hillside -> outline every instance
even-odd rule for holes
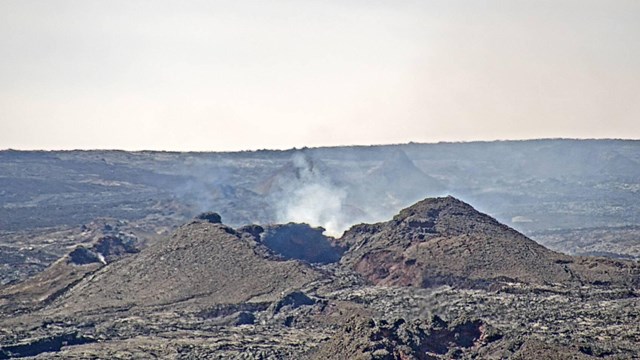
[[[407,285],[426,287],[444,284],[471,286],[485,286],[497,282],[522,282],[540,284],[571,284],[600,283],[637,284],[640,268],[632,263],[600,259],[575,258],[549,250],[511,228],[482,213],[465,203],[452,197],[424,199],[403,210],[390,221],[384,223],[356,225],[344,234],[340,241],[350,248],[341,261],[376,284],[385,285]]]
[[[456,198],[427,198],[405,209],[385,223],[355,225],[339,240],[322,235],[322,229],[302,224],[249,225],[236,229],[223,224],[218,213],[206,212],[176,229],[171,235],[156,240],[141,249],[113,235],[99,237],[95,242],[76,248],[36,276],[0,290],[0,358],[26,357],[75,359],[104,358],[323,359],[327,358],[390,359],[425,359],[522,358],[563,354],[589,360],[607,353],[617,359],[632,359],[640,350],[638,264],[630,261],[574,257],[553,252]]]
[[[223,304],[274,302],[284,291],[291,291],[321,277],[318,272],[296,261],[274,261],[261,255],[251,234],[240,233],[222,224],[215,224],[204,221],[196,221],[180,227],[172,236],[149,247],[136,256],[129,257],[109,265],[82,281],[51,306],[65,312],[96,311],[102,309],[163,306],[179,304],[192,310]]]
[[[0,151],[0,284],[10,284],[41,271],[73,247],[87,241],[81,228],[105,217],[127,223],[126,227],[145,243],[171,231],[200,212],[214,210],[223,214],[228,225],[236,227],[251,223],[265,225],[273,223],[304,222],[327,229],[337,238],[353,224],[384,222],[400,210],[423,198],[451,194],[553,250],[572,255],[603,255],[615,258],[637,259],[640,216],[640,141],[544,139],[540,140],[395,145],[292,149],[283,151],[251,151],[230,153],[91,151]]]

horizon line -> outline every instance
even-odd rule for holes
[[[404,146],[409,145],[427,145],[450,144],[463,144],[486,143],[509,142],[548,141],[640,141],[640,138],[590,138],[556,137],[540,138],[508,139],[494,139],[488,140],[484,139],[472,140],[447,140],[427,142],[413,141],[397,143],[357,144],[327,145],[294,147],[286,148],[262,148],[250,149],[228,150],[188,150],[190,149],[178,150],[146,149],[104,148],[58,148],[54,149],[32,148],[16,148],[10,147],[0,149],[0,152],[86,152],[103,151],[120,152],[143,153],[151,152],[166,153],[236,153],[259,152],[284,152],[317,149],[349,148],[370,147]]]

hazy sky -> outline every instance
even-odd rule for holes
[[[231,150],[332,145],[536,138],[541,137],[640,138],[640,0],[424,1],[330,0],[326,1],[122,0],[0,0],[0,148],[39,149],[107,148],[177,150]]]

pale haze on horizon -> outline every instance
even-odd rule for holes
[[[359,1],[194,1],[1,0],[0,5],[0,149],[242,150],[363,144],[544,138],[640,138],[640,1]]]

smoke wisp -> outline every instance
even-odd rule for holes
[[[326,235],[338,237],[345,231],[350,224],[344,221],[345,217],[343,213],[344,202],[347,196],[347,190],[334,183],[330,177],[325,174],[317,163],[302,153],[297,153],[292,156],[292,164],[295,176],[294,178],[285,178],[280,184],[280,190],[276,203],[276,220],[283,223],[290,222],[308,223],[313,226],[320,226],[324,228]]]

